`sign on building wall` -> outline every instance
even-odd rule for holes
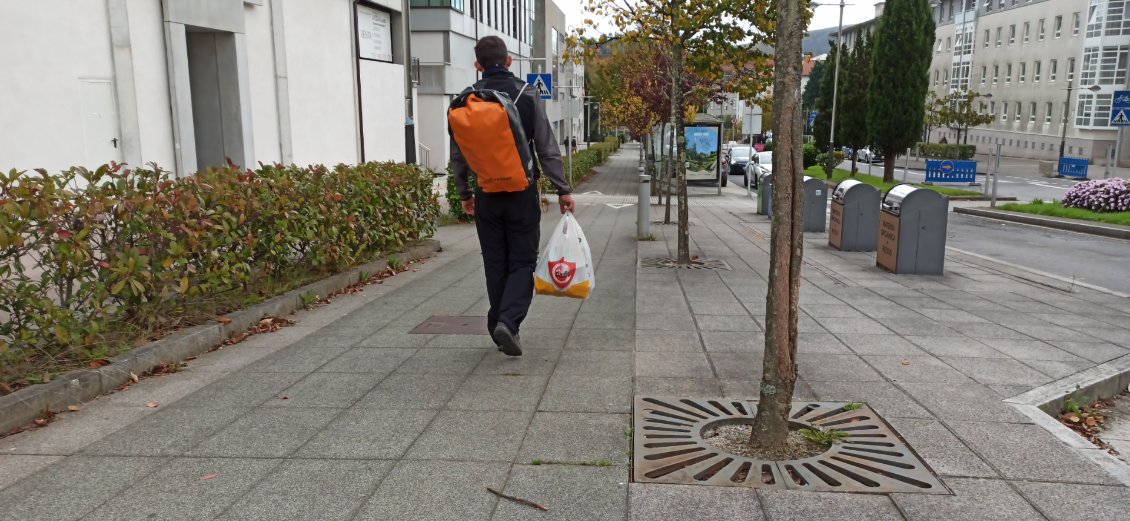
[[[357,4],[357,28],[359,57],[363,59],[387,62],[393,62],[392,29],[391,14],[385,11]]]

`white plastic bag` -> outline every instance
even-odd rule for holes
[[[585,299],[589,297],[594,286],[594,273],[591,252],[583,231],[571,212],[566,212],[556,226],[544,250],[539,257],[535,273],[535,288],[537,294]]]

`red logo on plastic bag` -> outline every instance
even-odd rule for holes
[[[559,289],[566,289],[570,284],[574,277],[576,268],[576,263],[572,262],[566,262],[563,257],[561,260],[548,262],[550,276],[555,286]]]

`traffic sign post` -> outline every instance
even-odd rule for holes
[[[927,160],[925,184],[931,184],[936,182],[945,183],[963,183],[974,184],[976,180],[976,162],[965,160]]]
[[[527,74],[527,82],[535,91],[541,100],[551,100],[553,97],[552,93],[553,83],[552,74],[544,73]]]
[[[1117,127],[1117,135],[1115,145],[1114,165],[1117,173],[1118,162],[1121,154],[1121,145],[1123,138],[1123,128],[1130,125],[1130,91],[1122,90],[1113,92],[1110,125]]]

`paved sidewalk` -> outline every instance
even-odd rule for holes
[[[943,479],[955,495],[817,493],[630,483],[628,446],[632,397],[639,394],[756,399],[761,366],[769,226],[749,201],[737,195],[693,198],[693,253],[727,261],[732,271],[674,271],[637,267],[637,256],[671,255],[675,246],[675,226],[653,225],[657,242],[635,241],[636,207],[617,209],[605,203],[633,195],[638,150],[627,146],[580,192],[578,214],[597,264],[595,294],[586,302],[538,297],[521,334],[527,353],[519,359],[503,357],[483,335],[412,335],[407,332],[432,315],[483,315],[486,311],[481,262],[473,226],[447,226],[438,233],[446,251],[409,272],[297,317],[298,325],[193,360],[181,373],[145,381],[126,391],[94,401],[46,428],[0,440],[0,514],[5,519],[339,519],[423,520],[880,519],[941,520],[1120,519],[1130,510],[1130,490],[1000,400],[1130,353],[1130,301],[1084,290],[1067,294],[952,257],[941,277],[893,276],[875,268],[873,255],[828,250],[825,234],[812,234],[806,243],[797,400],[866,401],[890,422]],[[546,505],[543,513],[490,495],[487,487]],[[546,231],[558,220],[551,212],[542,223]]]

